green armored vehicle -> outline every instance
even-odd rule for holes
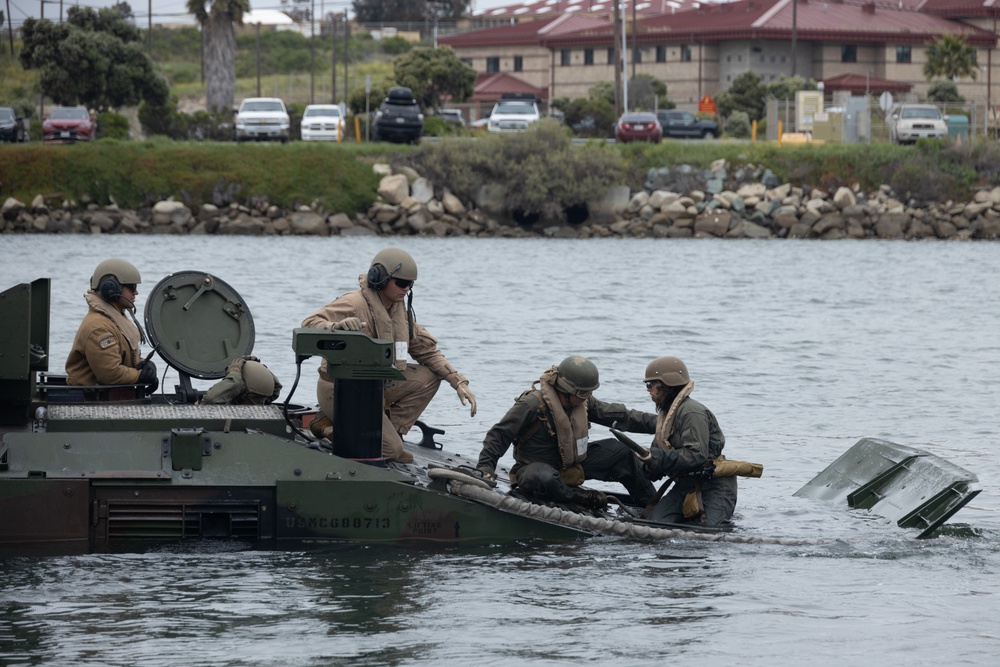
[[[474,475],[474,462],[440,450],[433,440],[435,430],[422,425],[423,441],[407,446],[416,459],[411,463],[385,463],[381,458],[382,386],[399,373],[391,363],[391,343],[350,331],[295,329],[290,340],[297,363],[314,356],[325,358],[337,386],[333,437],[315,440],[305,426],[315,410],[284,405],[200,405],[190,378],[222,379],[229,362],[253,351],[254,331],[251,313],[235,291],[217,276],[187,270],[166,277],[151,290],[145,309],[146,329],[155,352],[180,374],[175,393],[146,396],[141,385],[69,387],[64,376],[48,371],[50,280],[19,284],[0,293],[0,487],[0,553],[41,550],[68,553],[128,549],[155,541],[222,538],[295,548],[337,541],[417,543],[488,543],[529,540],[570,540],[602,534],[645,539],[675,538],[681,534],[704,539],[762,540],[645,521],[625,501],[608,511],[534,504],[514,494],[504,480],[488,481]],[[936,466],[920,498],[905,495],[914,459],[934,460],[928,453],[864,439],[879,461],[859,470],[857,457],[829,469],[798,493],[813,498],[862,500],[850,506],[872,509],[888,494],[917,509],[890,518],[927,536],[980,491],[974,475],[954,466]]]

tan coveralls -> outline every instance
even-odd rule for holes
[[[79,326],[76,336],[65,366],[68,384],[78,386],[135,384],[141,372],[135,367],[140,359],[140,335],[136,326],[111,304],[103,300],[95,291],[91,290],[84,295],[90,309]]]
[[[362,332],[374,338],[393,341],[393,363],[407,379],[388,382],[385,388],[385,413],[383,417],[382,454],[386,459],[398,459],[404,452],[401,434],[405,435],[413,425],[433,398],[445,376],[457,372],[437,346],[437,340],[425,329],[414,321],[411,338],[406,306],[402,303],[392,303],[388,310],[383,305],[378,291],[367,286],[367,276],[363,273],[359,278],[360,289],[342,295],[303,320],[302,327],[333,330],[336,323],[350,317],[358,317],[364,324]],[[333,383],[326,371],[327,365],[325,360],[320,364],[317,388],[317,399],[322,413],[331,419],[333,410]]]

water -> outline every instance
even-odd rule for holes
[[[763,479],[741,481],[737,520],[740,533],[816,541],[800,547],[684,542],[646,544],[603,538],[567,545],[528,544],[473,548],[409,549],[345,544],[317,552],[267,552],[234,542],[168,545],[137,553],[0,560],[0,665],[329,665],[333,664],[660,665],[978,665],[992,663],[1000,649],[1000,523],[997,404],[1000,357],[1000,245],[990,243],[473,239],[100,237],[4,236],[0,238],[0,288],[45,276],[54,278],[50,369],[59,373],[85,306],[81,297],[95,264],[111,255],[130,258],[144,274],[138,305],[163,275],[182,270],[210,270],[240,291],[254,315],[257,353],[291,389],[296,371],[289,333],[306,315],[351,287],[377,250],[396,241],[416,257],[421,271],[413,306],[476,393],[480,411],[473,419],[446,386],[424,414],[427,422],[446,428],[445,448],[476,456],[484,433],[545,368],[576,352],[594,359],[603,374],[599,397],[647,409],[641,373],[653,357],[672,353],[686,360],[696,384],[694,396],[714,410],[727,436],[727,455],[765,464]],[[882,521],[792,494],[864,435],[924,448],[977,473],[984,490],[935,539],[922,541]],[[317,361],[308,360],[293,401],[312,402]]]

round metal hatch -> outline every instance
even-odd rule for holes
[[[237,292],[224,281],[208,273],[197,271],[183,271],[166,276],[151,291],[145,305],[144,317],[147,334],[156,351],[170,366],[193,377],[204,379],[224,378],[226,368],[231,361],[252,352],[255,334],[252,316]]]

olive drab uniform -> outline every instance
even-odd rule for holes
[[[206,405],[229,404],[264,403],[269,404],[279,397],[282,386],[276,376],[260,363],[259,367],[270,374],[271,381],[268,386],[272,389],[266,396],[249,391],[244,375],[244,366],[247,361],[259,362],[259,358],[252,356],[238,357],[226,367],[226,375],[207,390],[199,402]]]
[[[383,417],[383,457],[396,460],[405,455],[401,435],[408,432],[435,395],[443,377],[457,372],[437,346],[437,340],[423,327],[417,323],[403,303],[392,303],[388,310],[383,306],[378,290],[368,286],[367,276],[363,274],[359,277],[359,289],[342,295],[303,320],[302,327],[333,330],[337,323],[347,318],[356,317],[365,323],[362,332],[370,337],[393,341],[393,363],[404,375],[406,379],[388,382],[385,388],[385,407],[388,414]],[[333,384],[325,360],[320,364],[317,397],[321,411],[327,418],[332,418],[333,406]]]
[[[685,477],[686,474],[702,470],[711,462],[721,458],[725,443],[725,437],[714,414],[703,405],[688,396],[680,401],[673,416],[672,432],[667,436],[659,429],[651,450],[652,458],[646,465],[647,472],[654,481],[669,475],[675,483],[647,516],[651,520],[671,523],[702,522],[706,525],[715,526],[729,520],[733,515],[737,500],[737,482],[735,476],[713,477],[705,479],[698,477]],[[693,513],[691,503],[696,496],[704,512]],[[685,499],[688,499],[688,511],[685,512]],[[666,416],[661,411],[660,422]]]
[[[106,301],[96,292],[91,290],[84,295],[90,310],[80,324],[65,366],[68,384],[78,386],[135,384],[139,381],[140,371],[135,366],[140,360],[140,347],[141,335],[138,327],[114,306]]]
[[[554,468],[570,488],[581,484],[583,479],[575,478],[571,471],[573,464],[565,461],[552,421],[551,409],[536,388],[523,393],[500,421],[495,424],[485,436],[477,467],[495,470],[498,462],[513,443],[515,463],[510,472],[511,483],[516,484],[526,467],[541,464]],[[615,439],[586,441],[586,451],[580,463],[584,478],[622,483],[629,492],[635,504],[642,506],[652,497],[654,490],[652,483],[644,476],[641,465],[629,449]],[[653,433],[655,428],[656,415],[628,409],[622,404],[603,402],[591,395],[586,402],[586,416],[589,421],[627,431]]]

